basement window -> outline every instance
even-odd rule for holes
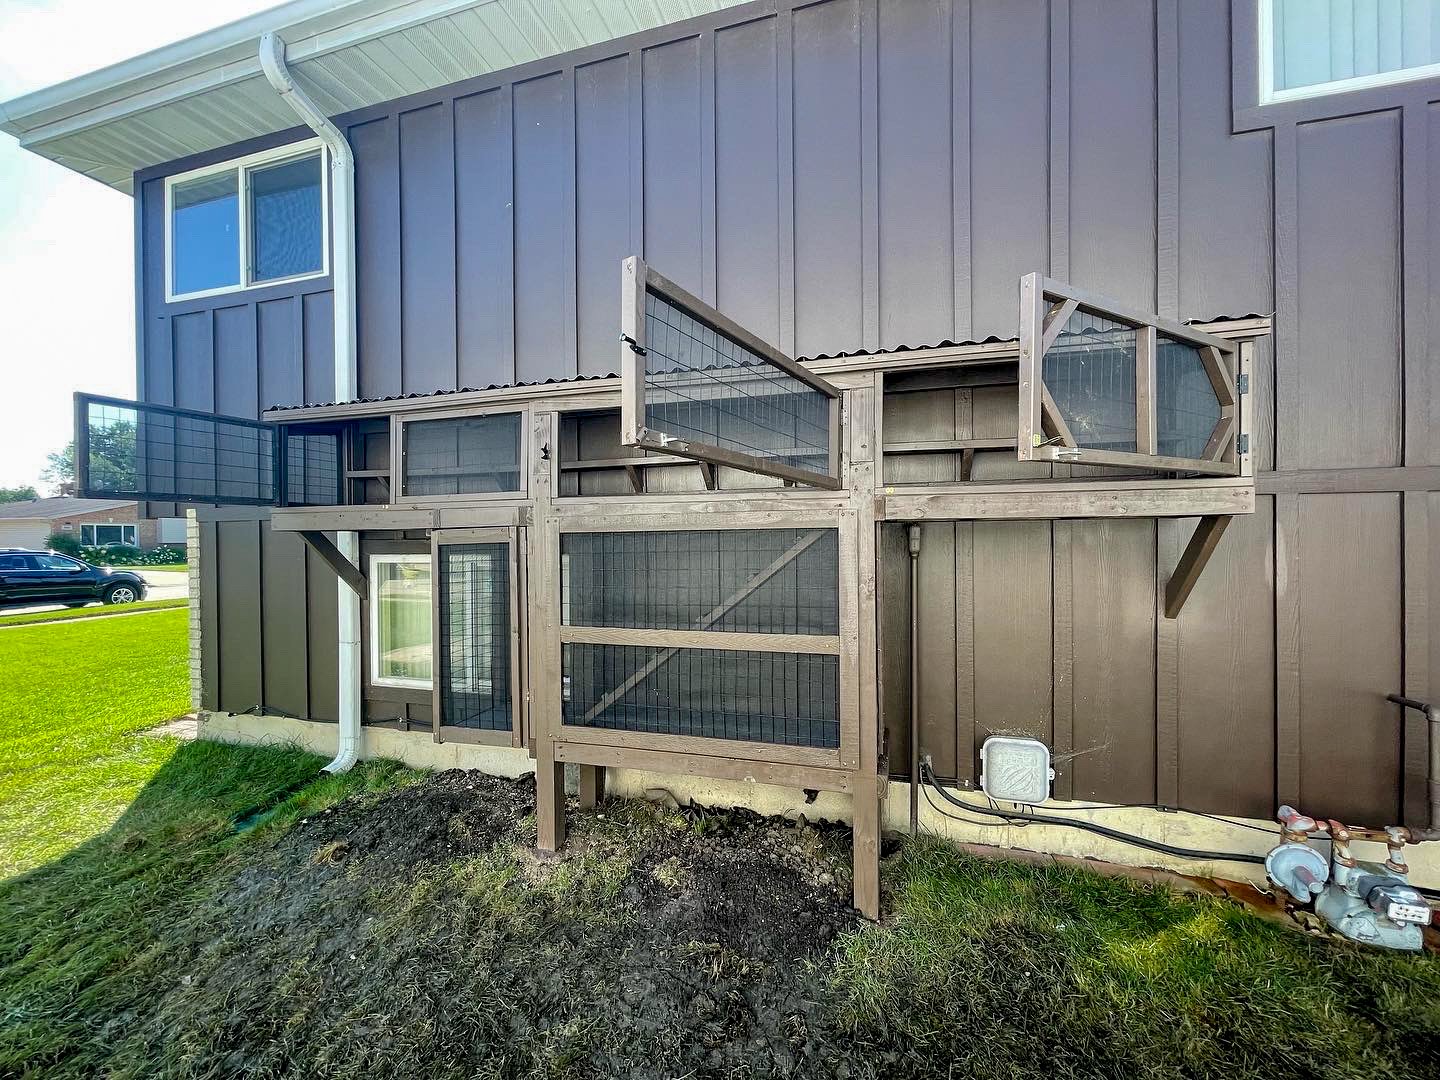
[[[287,146],[167,178],[165,188],[167,275],[167,297],[171,302],[316,277],[327,273],[328,223],[328,193],[322,148],[314,140],[297,146]]]
[[[432,569],[429,554],[375,554],[370,559],[369,603],[370,643],[370,682],[374,685],[429,690],[432,685],[433,657]]]

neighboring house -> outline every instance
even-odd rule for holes
[[[653,787],[855,817],[857,902],[874,912],[879,825],[906,826],[905,794],[880,805],[884,775],[976,788],[987,735],[1033,736],[1055,753],[1054,796],[1078,815],[1090,799],[1268,819],[1279,804],[1373,825],[1426,820],[1427,729],[1384,696],[1440,697],[1440,280],[1440,20],[1433,5],[1305,9],[1277,0],[842,0],[664,4],[587,2],[301,0],[4,105],[2,124],[32,150],[135,196],[138,404],[81,400],[80,458],[100,445],[81,490],[196,508],[198,690],[212,736],[297,738],[350,764],[357,752],[512,772],[538,769],[540,843],[562,842],[561,766],[579,765],[582,794]],[[1266,835],[1137,809],[1125,827],[1209,849],[1264,851]],[[1097,838],[1037,827],[1026,846],[1149,859]]]
[[[83,545],[127,544],[148,548],[161,543],[185,543],[183,522],[175,518],[159,519],[138,517],[135,502],[65,497],[57,497],[0,504],[0,547],[44,548],[47,537],[56,534],[72,536]]]

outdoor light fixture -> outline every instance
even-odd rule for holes
[[[1040,740],[999,736],[986,738],[981,750],[982,775],[981,784],[983,791],[993,800],[1023,804],[1043,803],[1050,795],[1050,783],[1055,774],[1052,768],[1049,748]]]

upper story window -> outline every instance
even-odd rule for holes
[[[172,301],[321,275],[327,271],[328,196],[323,153],[317,141],[287,146],[166,179],[167,298]]]
[[[1351,0],[1343,4],[1309,0],[1260,0],[1259,17],[1260,105],[1361,89],[1420,78],[1440,76],[1440,0]]]

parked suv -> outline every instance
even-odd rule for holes
[[[78,559],[53,552],[10,548],[0,550],[0,606],[59,603],[75,607],[98,601],[108,604],[127,604],[143,599],[146,587],[143,579],[135,573],[98,568]]]

